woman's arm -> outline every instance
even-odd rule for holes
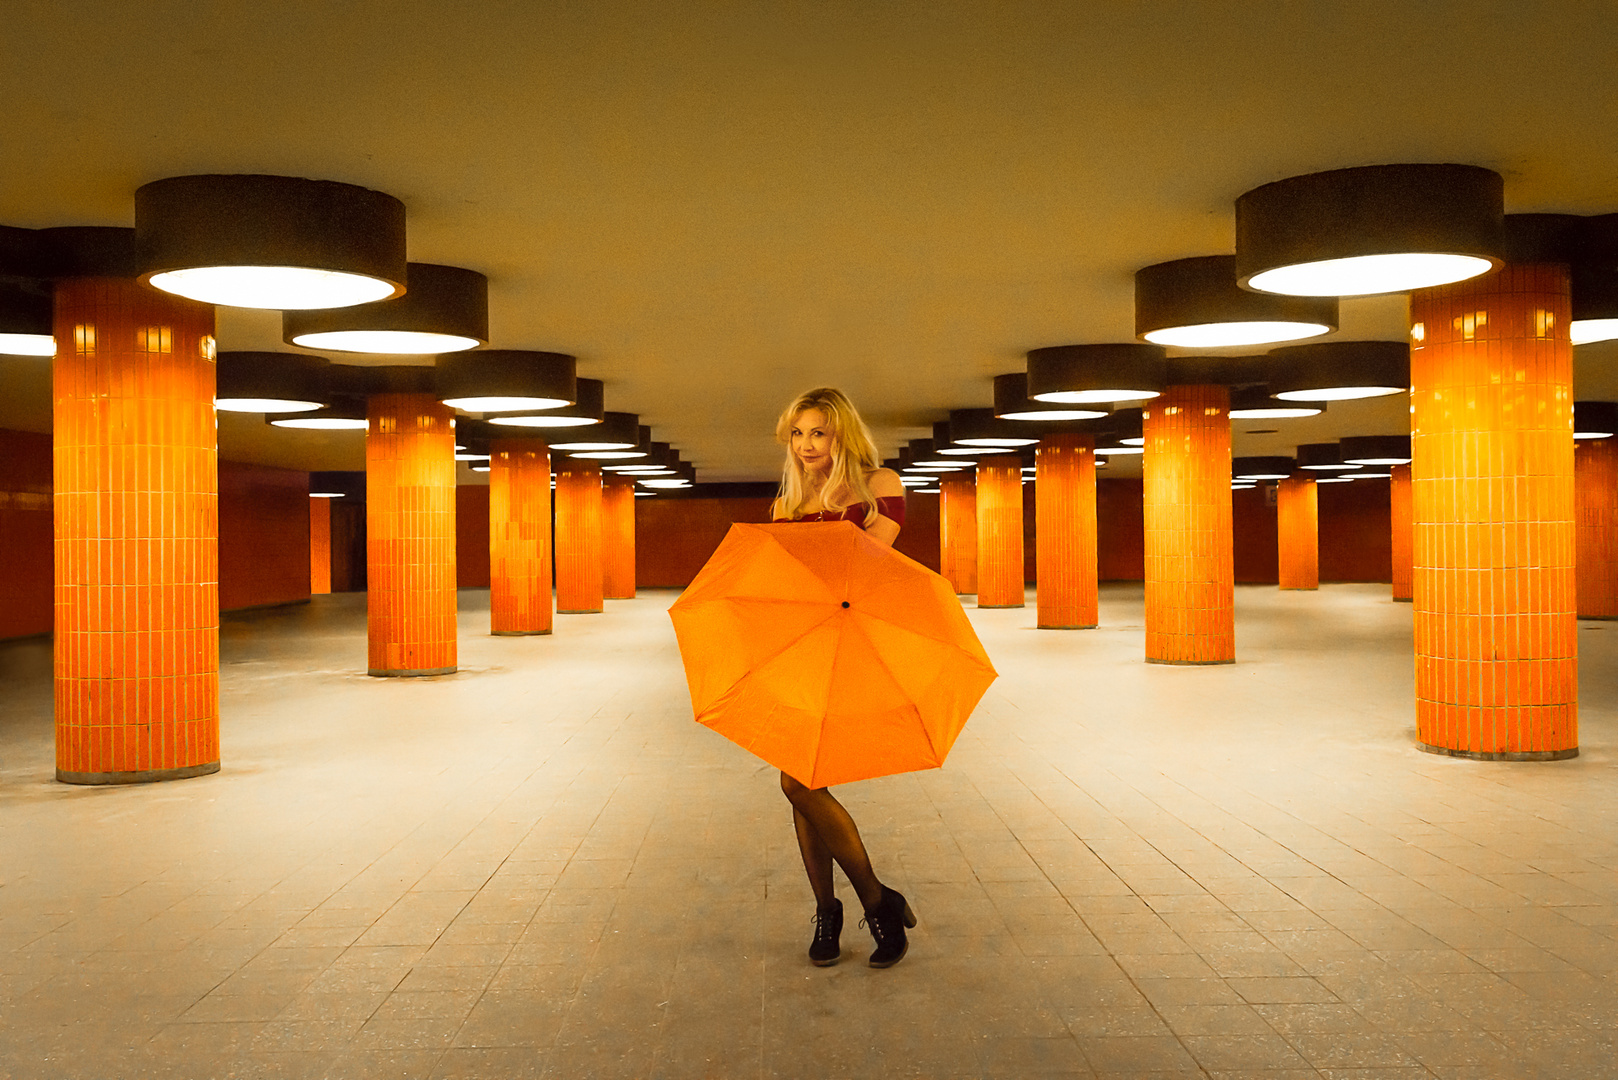
[[[890,469],[883,468],[875,471],[867,478],[873,495],[878,498],[904,497],[905,490],[898,474]],[[865,526],[866,534],[884,545],[892,546],[900,532],[900,524],[879,512]]]

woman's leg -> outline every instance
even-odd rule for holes
[[[833,858],[831,852],[822,841],[807,817],[794,807],[794,823],[804,867],[819,907],[830,908],[836,899],[833,875]]]
[[[830,866],[819,853],[826,852],[841,866],[859,896],[862,906],[868,910],[876,908],[883,899],[882,885],[875,874],[855,823],[844,807],[825,788],[811,789],[782,772],[782,788],[794,807],[794,817],[806,869],[818,901],[825,902],[817,872],[824,867],[825,899],[830,896]]]

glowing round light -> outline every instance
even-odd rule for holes
[[[385,299],[395,294],[393,283],[355,274],[295,267],[257,266],[216,266],[171,270],[152,275],[148,282],[159,290],[201,302],[224,306],[284,310],[297,310],[345,307]]]
[[[656,493],[655,491],[638,491],[638,490],[633,493],[635,497],[655,497]]]
[[[1273,394],[1278,399],[1292,401],[1328,401],[1364,399],[1397,394],[1405,392],[1406,388],[1400,387],[1370,386],[1347,386],[1312,390],[1283,391]]]
[[[1381,472],[1361,472],[1348,475],[1347,479],[1353,480],[1370,479],[1391,479],[1391,473]]]
[[[691,486],[689,481],[682,479],[644,479],[637,482],[655,490],[677,489]]]
[[[340,498],[345,497],[345,493],[339,492],[310,492],[310,498]]]
[[[1315,483],[1319,484],[1334,483],[1351,483],[1354,477],[1344,476],[1322,476],[1315,479]]]
[[[936,487],[930,488],[914,488],[910,489],[912,493],[927,494],[937,494],[941,493],[941,489]]]
[[[294,336],[293,343],[306,348],[347,352],[398,355],[426,355],[462,351],[476,348],[481,342],[476,339],[459,335],[416,331],[376,330],[339,330],[307,333]]]
[[[1102,418],[1108,415],[1105,411],[1082,409],[1050,409],[1044,410],[1019,411],[1001,414],[1002,419],[1025,421],[1076,421]]]
[[[962,438],[957,441],[964,447],[1011,448],[1032,445],[1040,441],[1036,438],[978,437],[980,438]],[[940,451],[947,454],[951,451]]]
[[[1125,446],[1097,447],[1094,452],[1099,455],[1112,456],[1118,456],[1140,454],[1144,454],[1144,445],[1140,446]]]
[[[1576,440],[1588,440],[1606,438],[1612,437],[1614,433],[1610,432],[1583,432],[1575,431],[1572,437]]]
[[[1034,395],[1034,400],[1068,404],[1103,404],[1127,401],[1144,400],[1160,396],[1161,391],[1153,390],[1118,388],[1064,391],[1055,391]]]
[[[978,446],[953,446],[936,450],[938,454],[948,456],[957,457],[995,456],[1000,452],[995,448]]]
[[[1118,443],[1123,446],[1144,446],[1145,442],[1144,437],[1127,437],[1118,439]]]
[[[1299,406],[1261,406],[1252,408],[1232,409],[1229,414],[1230,419],[1281,419],[1310,417],[1318,415],[1324,410]]]
[[[270,422],[273,426],[292,429],[315,430],[365,430],[368,426],[368,420],[348,417],[316,416],[299,417],[294,416],[276,419]]]
[[[1604,318],[1600,319],[1581,319],[1572,321],[1569,328],[1572,345],[1580,345],[1618,339],[1618,318]]]
[[[1231,491],[1253,490],[1258,486],[1254,483],[1231,483]]]
[[[1259,345],[1298,340],[1329,333],[1333,328],[1324,324],[1275,321],[1211,323],[1167,328],[1149,332],[1144,335],[1146,340],[1158,345],[1188,348],[1210,348]]]
[[[291,413],[312,411],[324,406],[319,402],[268,398],[229,398],[215,400],[216,410],[223,412],[260,413]]]
[[[571,416],[549,416],[541,415],[505,416],[488,417],[488,422],[496,425],[516,427],[543,428],[583,427],[600,422],[589,417]]]
[[[1469,255],[1413,252],[1365,255],[1278,267],[1253,275],[1248,282],[1249,287],[1262,292],[1299,296],[1362,296],[1401,292],[1444,285],[1473,278],[1489,271],[1493,265],[1490,260]]]
[[[569,456],[574,458],[598,460],[621,460],[645,457],[645,451],[617,449],[601,449],[570,452]]]
[[[470,412],[490,412],[539,410],[562,407],[570,403],[564,399],[537,397],[509,396],[483,396],[446,399],[443,403],[451,407]]]
[[[465,462],[474,462],[487,461],[491,460],[491,455],[466,452],[459,452],[454,455],[454,460]]]
[[[17,333],[0,333],[0,354],[10,355],[44,357],[53,357],[55,353],[54,337],[48,335]]]
[[[926,478],[917,476],[901,476],[901,484],[906,487],[923,487],[932,482]]]

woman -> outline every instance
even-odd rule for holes
[[[773,503],[772,518],[778,522],[850,520],[878,543],[891,546],[904,521],[904,488],[897,474],[880,466],[873,439],[852,403],[837,389],[819,388],[803,394],[785,410],[777,424],[777,440],[789,446],[779,498]],[[836,860],[857,892],[876,946],[868,961],[873,968],[889,968],[901,960],[909,947],[905,930],[917,922],[903,895],[879,882],[852,817],[826,788],[811,789],[783,771],[780,785],[791,803],[802,859],[817,902],[814,937],[808,955],[816,966],[833,966],[841,957],[842,902],[836,898],[831,864]]]

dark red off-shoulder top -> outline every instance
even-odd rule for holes
[[[864,503],[857,503],[839,511],[822,511],[792,519],[774,519],[778,522],[814,522],[847,520],[862,528],[866,528],[867,508]],[[902,527],[905,519],[905,499],[902,495],[891,497],[880,497],[876,499],[879,514],[892,520]]]

